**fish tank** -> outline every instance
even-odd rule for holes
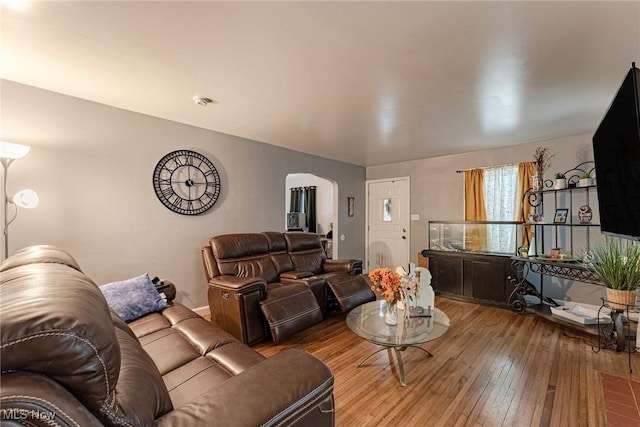
[[[523,223],[516,221],[509,222],[501,221],[429,221],[429,234],[428,238],[429,244],[428,250],[455,252],[465,252],[509,256],[516,255],[518,248],[527,244],[523,237]]]

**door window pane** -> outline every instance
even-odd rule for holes
[[[384,199],[383,202],[383,221],[386,222],[391,222],[392,220],[391,207],[391,199]]]

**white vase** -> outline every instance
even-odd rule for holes
[[[535,246],[536,240],[535,234],[532,230],[531,237],[531,239],[528,251],[528,257],[531,258],[535,257],[537,256],[536,245]]]

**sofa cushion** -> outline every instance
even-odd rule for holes
[[[164,375],[191,361],[204,356],[213,349],[231,343],[238,342],[235,338],[223,330],[214,326],[203,318],[179,303],[175,303],[160,313],[153,313],[131,323],[131,327],[145,350],[153,359],[161,374]]]
[[[139,342],[135,338],[117,328],[116,332],[121,354],[121,362],[120,373],[116,388],[117,404],[121,418],[134,425],[151,425],[156,418],[173,410],[171,399],[165,384],[153,360],[142,348]]]
[[[130,279],[101,285],[100,288],[110,308],[127,323],[150,313],[160,311],[167,308],[168,304],[160,295],[151,281],[147,273]]]
[[[173,403],[175,407],[179,407],[196,399],[201,395],[214,388],[219,388],[224,381],[263,361],[264,357],[249,347],[239,342],[234,342],[222,346],[181,366],[163,376]],[[218,329],[210,325],[211,329]]]
[[[200,356],[185,363],[173,370],[165,374],[163,377],[172,401],[176,408],[180,407],[191,402],[199,396],[210,390],[220,387],[220,384],[229,379],[231,375],[222,369],[214,362],[204,356]]]
[[[293,264],[287,250],[287,244],[282,232],[264,232],[263,234],[268,241],[270,257],[276,269],[277,275],[293,270]]]
[[[210,241],[213,254],[217,262],[218,271],[222,275],[226,275],[246,278],[247,277],[254,277],[261,278],[268,283],[276,281],[278,275],[269,255],[269,245],[265,236],[259,233],[248,233],[244,234],[230,234],[213,237]]]
[[[263,360],[262,356],[230,335],[179,303],[175,303],[160,313],[153,313],[129,324],[145,350],[153,360],[161,373],[174,406],[178,407],[191,401],[212,388],[219,387],[220,383]]]
[[[287,244],[289,254],[295,270],[302,271],[308,271],[318,275],[324,271],[323,264],[326,259],[326,254],[322,246],[320,238],[317,234],[289,232],[284,234]]]

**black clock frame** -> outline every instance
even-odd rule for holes
[[[208,211],[216,202],[221,192],[221,182],[219,173],[211,161],[203,155],[195,151],[182,149],[167,153],[157,164],[153,173],[153,185],[156,195],[162,204],[172,211],[182,215],[198,215]]]

